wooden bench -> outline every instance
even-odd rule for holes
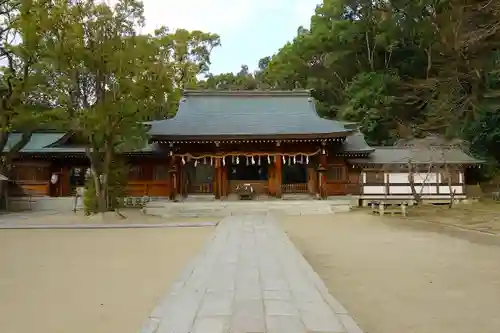
[[[400,214],[403,216],[407,216],[408,202],[403,200],[391,200],[387,201],[371,201],[370,205],[372,209],[372,214],[377,214],[381,216],[387,213],[391,215]]]

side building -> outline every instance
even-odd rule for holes
[[[149,122],[150,142],[143,149],[125,154],[130,165],[130,171],[127,192],[130,197],[154,197],[182,200],[190,196],[212,196],[216,199],[232,199],[241,186],[250,184],[259,198],[291,196],[297,195],[324,198],[334,196],[355,195],[365,200],[393,197],[397,198],[412,197],[407,168],[411,165],[414,183],[419,184],[422,195],[431,198],[449,198],[451,189],[457,199],[464,198],[465,168],[481,163],[458,150],[448,150],[443,154],[432,148],[426,157],[425,152],[410,148],[382,147],[370,147],[352,124],[318,117],[315,107],[315,102],[308,91],[186,91],[174,118]],[[20,187],[19,196],[26,192],[45,197],[70,197],[84,182],[89,163],[85,155],[85,144],[70,133],[36,133],[16,157],[10,179]],[[21,137],[14,134],[9,137],[8,149]],[[443,175],[443,165],[453,179],[452,184]]]

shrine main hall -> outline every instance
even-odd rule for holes
[[[322,118],[317,113],[314,100],[307,90],[281,91],[194,91],[185,91],[177,113],[173,118],[148,122],[149,130],[149,141],[143,148],[125,153],[130,168],[126,190],[129,197],[161,197],[181,201],[191,196],[204,196],[223,200],[238,197],[242,190],[251,188],[254,197],[271,199],[297,195],[320,199],[335,196],[353,195],[364,196],[411,195],[400,191],[404,187],[387,186],[391,176],[385,175],[382,166],[390,164],[401,167],[409,157],[414,163],[428,164],[433,157],[417,151],[392,147],[370,147],[355,124]],[[13,165],[12,180],[22,188],[39,196],[56,197],[72,196],[78,187],[84,186],[86,170],[90,167],[84,148],[72,133],[36,132],[18,155]],[[465,195],[464,169],[479,162],[455,148],[446,151],[449,166],[454,163],[453,190],[459,195]],[[436,179],[427,182],[426,186],[436,187],[423,194],[431,196],[446,196],[447,181],[436,172]],[[9,143],[14,146],[20,135],[10,134]],[[407,188],[407,180],[400,181]],[[434,160],[434,165],[439,165],[440,161]]]

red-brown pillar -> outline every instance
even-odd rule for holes
[[[319,172],[319,191],[320,197],[324,199],[325,198],[327,197],[326,186],[326,178],[325,174],[327,166],[327,155],[322,153],[320,156],[320,169],[323,169],[323,171]]]
[[[275,194],[275,168],[273,164],[269,164],[268,167],[268,194],[274,196]]]
[[[215,198],[220,200],[222,193],[222,176],[221,159],[216,157],[215,162],[215,171],[214,190]]]
[[[177,196],[178,192],[178,166],[176,162],[176,158],[172,156],[172,160],[170,162],[170,167],[168,171],[169,173],[169,199],[174,201]]]
[[[282,196],[282,192],[281,188],[282,182],[282,157],[279,155],[275,155],[275,171],[274,169],[275,189],[276,197],[281,198]]]

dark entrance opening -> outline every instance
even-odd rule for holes
[[[283,165],[282,174],[282,193],[309,193],[308,184],[308,171],[307,164],[302,164],[298,163],[296,164],[287,164]]]
[[[228,168],[229,172],[228,177],[230,181],[242,180],[253,181],[263,181],[268,180],[268,164],[267,159],[255,157],[254,156],[252,164],[252,157],[239,156],[237,157],[231,158],[228,164]]]
[[[213,182],[215,178],[215,167],[212,165],[193,161],[189,161],[183,168],[184,174],[184,179],[185,193],[200,194],[209,194],[213,193]]]
[[[307,183],[308,180],[307,175],[307,165],[303,164],[293,164],[291,165],[284,165],[283,168],[283,183],[286,184],[292,184]]]

